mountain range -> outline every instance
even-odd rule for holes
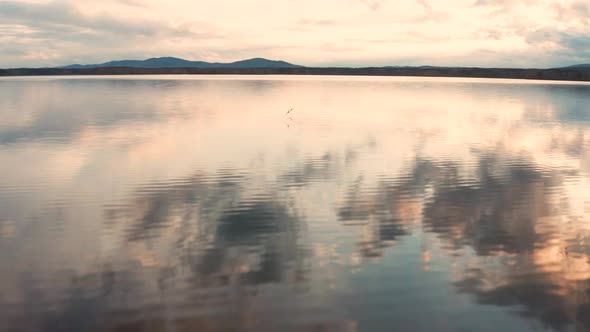
[[[58,68],[73,69],[98,68],[111,67],[146,68],[302,68],[303,66],[293,64],[283,61],[272,60],[261,58],[255,58],[228,63],[214,63],[202,61],[193,61],[172,57],[159,57],[142,60],[120,60],[107,62],[99,64],[87,64],[89,65],[76,64],[60,67]]]
[[[574,65],[561,68],[559,69],[590,69],[590,64],[576,64],[578,65]]]
[[[117,67],[134,68],[149,68],[153,69],[158,68],[223,68],[244,69],[305,68],[305,66],[298,65],[278,60],[271,60],[263,58],[254,58],[227,63],[196,61],[186,60],[181,58],[171,57],[159,57],[143,60],[121,60],[111,61],[99,64],[73,64],[56,68],[71,69],[113,68]],[[459,67],[418,66],[385,66],[384,68],[406,68],[429,69],[456,68],[461,68]],[[571,66],[556,68],[553,69],[590,69],[590,64],[577,64]]]
[[[491,68],[471,67],[403,66],[369,67],[307,67],[276,60],[270,60],[262,58],[255,58],[228,63],[213,63],[201,61],[192,61],[171,57],[163,57],[144,60],[123,60],[87,65],[78,64],[60,67],[0,69],[0,76],[35,76],[58,75],[211,75],[219,74],[224,75],[352,75],[375,76],[411,76],[434,77],[470,77],[545,80],[590,81],[590,64],[580,64],[567,67],[542,69],[538,68]]]

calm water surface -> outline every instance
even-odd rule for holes
[[[150,76],[145,77],[39,78],[0,79],[0,331],[513,331],[590,331],[590,85],[498,80],[338,77]]]

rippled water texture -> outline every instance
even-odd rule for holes
[[[590,331],[590,85],[496,80],[337,77],[253,77],[162,76],[158,77],[25,78],[0,79],[0,331],[511,331]]]

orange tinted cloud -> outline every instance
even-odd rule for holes
[[[257,0],[249,1],[195,1],[115,0],[99,1],[79,0],[47,1],[13,1],[0,1],[0,43],[11,46],[0,50],[0,67],[45,66],[79,63],[97,63],[117,59],[175,56],[194,60],[217,61],[231,61],[254,57],[279,59],[310,66],[338,65],[353,66],[388,65],[440,65],[542,67],[590,62],[590,29],[587,16],[590,6],[578,0],[556,2],[548,0],[509,1],[497,0],[327,0],[319,2],[308,0],[286,1]]]

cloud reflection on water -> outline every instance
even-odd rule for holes
[[[10,267],[0,268],[0,319],[9,327],[54,331],[72,329],[97,330],[162,330],[179,329],[268,331],[279,328],[345,330],[391,327],[394,307],[421,329],[459,329],[487,319],[478,303],[494,307],[511,329],[535,322],[553,330],[588,329],[590,276],[587,215],[588,126],[583,105],[588,98],[587,87],[462,81],[297,79],[279,80],[67,80],[1,83],[22,92],[8,102],[25,113],[20,120],[13,120],[7,107],[0,111],[3,166],[0,224],[0,260]],[[419,319],[428,308],[413,305],[440,303],[472,317],[443,322],[444,308],[437,307],[430,320]],[[69,95],[78,112],[70,118],[54,97]],[[294,128],[283,128],[284,108],[294,107]],[[91,94],[96,88],[113,97],[98,104]],[[449,286],[453,293],[445,298],[434,296]],[[37,104],[25,102],[38,89]]]

